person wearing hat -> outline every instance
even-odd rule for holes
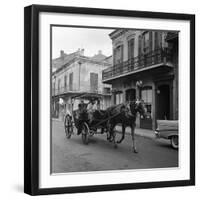
[[[93,121],[93,114],[96,109],[96,107],[94,99],[91,99],[89,104],[88,105],[87,109],[88,111],[88,116],[90,123]]]

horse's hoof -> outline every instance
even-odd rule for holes
[[[138,152],[136,149],[133,149],[134,154],[135,153],[139,153]]]
[[[109,140],[109,142],[113,142],[113,138],[111,137]]]
[[[122,142],[121,141],[117,141],[118,144]]]

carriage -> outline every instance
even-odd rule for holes
[[[92,119],[90,118],[91,113],[89,113],[88,108],[88,104],[92,101],[96,101],[100,102],[102,100],[102,96],[101,94],[91,93],[84,93],[73,96],[71,99],[71,110],[66,113],[64,121],[64,125],[65,133],[67,138],[70,139],[72,134],[76,133],[82,137],[82,141],[84,144],[88,144],[88,138],[94,135],[95,134],[102,134],[108,131],[107,124],[108,126],[108,120],[106,116],[106,112],[103,110],[99,109],[95,110],[92,114]]]

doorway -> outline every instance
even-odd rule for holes
[[[157,109],[156,118],[158,119],[169,120],[170,118],[170,86],[166,84],[164,85],[162,85],[158,86],[156,93],[157,91],[157,107],[156,105]]]

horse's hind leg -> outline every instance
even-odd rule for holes
[[[122,125],[122,135],[121,139],[117,141],[117,143],[121,143],[124,139],[125,135],[125,127],[126,126]]]
[[[131,131],[133,146],[133,151],[134,153],[138,153],[136,146],[135,135],[135,125],[131,126]]]
[[[107,131],[107,140],[110,141],[112,137],[111,136],[111,128],[109,127]]]
[[[116,135],[116,131],[114,130],[115,126],[114,124],[112,127],[112,140],[114,144],[114,148],[117,148]]]
[[[115,139],[116,137],[116,132],[114,130],[113,134],[113,138],[114,148],[117,148],[117,143]]]
[[[113,130],[115,126],[114,123],[110,123],[107,127],[108,131],[107,132],[107,140],[110,142],[114,141],[113,140]]]
[[[114,131],[115,125],[116,124],[111,124],[109,130],[110,137],[109,135],[110,138],[109,141],[114,143],[114,148],[117,148],[117,144],[115,139],[116,135],[116,131]]]

